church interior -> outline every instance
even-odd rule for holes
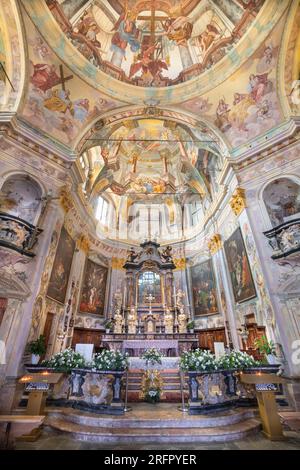
[[[300,3],[296,0],[0,0],[0,447],[19,450],[66,449],[300,449]]]

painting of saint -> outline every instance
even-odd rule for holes
[[[204,262],[194,266],[191,269],[191,274],[192,286],[194,309],[195,316],[217,314],[218,312],[216,282],[211,259]]]
[[[236,302],[243,302],[256,296],[256,292],[248,259],[240,228],[238,228],[224,243],[225,252],[231,279],[234,296]]]
[[[67,289],[71,265],[75,247],[75,243],[64,227],[63,226],[61,233],[54,261],[51,275],[49,283],[47,295],[51,298],[59,302],[64,303]]]
[[[107,268],[99,265],[88,259],[86,263],[84,276],[81,293],[80,306],[79,310],[84,313],[91,313],[99,315],[104,315],[105,294],[106,290],[107,274]]]

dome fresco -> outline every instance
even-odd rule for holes
[[[265,0],[247,1],[239,0],[234,2],[230,0],[193,0],[177,1],[161,0],[141,1],[137,0],[119,1],[114,0],[89,2],[87,1],[47,0],[47,4],[53,15],[68,39],[79,52],[95,66],[108,75],[123,82],[141,87],[167,87],[185,82],[200,75],[222,59],[244,37],[262,6]]]

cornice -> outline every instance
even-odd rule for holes
[[[295,116],[273,128],[265,133],[252,139],[247,143],[231,151],[229,161],[232,165],[233,169],[237,171],[266,157],[277,151],[285,148],[300,140],[300,116]]]
[[[15,113],[4,113],[0,112],[0,134],[11,142],[24,147],[28,150],[29,149],[41,157],[46,158],[65,168],[69,169],[78,156],[75,153],[66,148],[47,139],[35,129],[31,128],[17,117]]]

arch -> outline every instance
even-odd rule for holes
[[[80,154],[89,148],[96,146],[92,144],[86,144],[92,136],[100,132],[103,133],[106,127],[108,131],[116,125],[122,125],[125,120],[129,121],[137,119],[162,119],[177,123],[192,132],[202,132],[206,139],[213,138],[217,148],[209,148],[214,153],[219,153],[226,158],[229,158],[229,153],[232,147],[226,136],[211,122],[199,117],[194,114],[175,107],[164,107],[163,109],[154,105],[136,106],[129,106],[127,105],[107,112],[94,118],[78,135],[78,137],[74,144],[75,150]],[[111,132],[115,132],[114,128]]]
[[[17,172],[16,173],[10,174],[4,181],[1,188],[2,198],[2,211],[20,218],[34,225],[36,225],[40,215],[41,209],[41,201],[43,193],[43,189],[37,180],[30,175]]]
[[[296,214],[300,214],[300,180],[294,176],[287,175],[283,174],[274,178],[266,183],[260,192],[261,198],[271,223],[273,227],[279,225],[284,222],[289,218],[293,218]]]
[[[25,300],[29,297],[31,293],[30,289],[25,282],[21,281],[19,277],[14,274],[9,273],[4,270],[2,270],[0,278],[0,297],[16,299],[21,300]]]

